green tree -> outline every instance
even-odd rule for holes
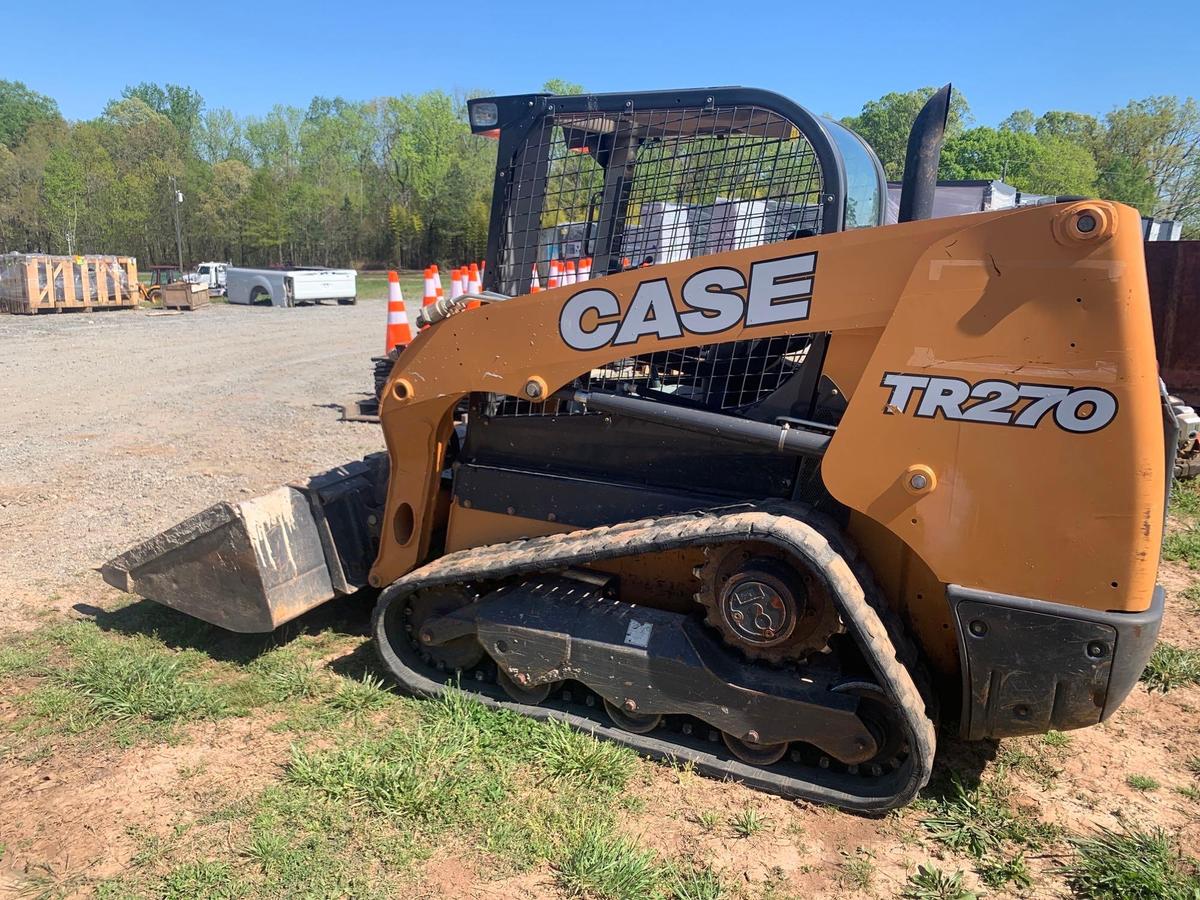
[[[903,175],[907,142],[912,125],[924,104],[938,89],[931,87],[925,87],[913,91],[889,93],[878,99],[866,102],[858,115],[844,118],[842,122],[867,141],[879,157],[888,180],[899,180]],[[971,120],[969,105],[961,93],[953,92],[947,123],[947,137],[955,137]]]
[[[1030,109],[1021,109],[1014,112],[1000,123],[999,130],[1020,133],[1032,133],[1035,129],[1037,120]]]
[[[1135,207],[1144,215],[1153,215],[1158,202],[1157,191],[1151,175],[1144,165],[1140,165],[1122,156],[1109,155],[1104,165],[1104,170],[1099,173],[1097,194],[1101,197],[1128,204]]]
[[[579,84],[556,78],[546,80],[541,89],[547,93],[564,96],[571,95],[581,95],[585,93],[584,87]]]
[[[1144,171],[1148,175],[1156,196],[1152,215],[1184,222],[1190,234],[1200,231],[1200,107],[1193,98],[1182,99],[1172,96],[1158,96],[1130,102],[1125,106],[1112,111],[1104,118],[1107,128],[1101,165],[1104,172],[1113,172],[1118,179],[1129,177],[1136,181],[1137,173]],[[1133,175],[1127,175],[1126,170],[1131,168]]]
[[[1090,195],[1094,194],[1097,175],[1095,161],[1086,149],[1061,137],[1053,136],[1041,138],[1030,132],[977,127],[968,130],[946,142],[942,154],[940,176],[949,179],[1001,179],[1026,192],[1047,194]]]
[[[29,89],[24,83],[17,81],[0,80],[0,144],[5,145],[11,149],[23,141],[30,127],[37,122],[61,120],[57,103],[51,98]]]
[[[192,88],[173,84],[162,86],[148,82],[126,87],[121,93],[124,99],[140,99],[151,109],[167,118],[176,129],[184,148],[191,150],[201,127],[201,117],[204,107],[203,97]]]
[[[249,154],[246,147],[243,124],[232,111],[226,108],[206,110],[200,124],[197,137],[197,151],[202,159],[213,165],[224,160],[236,159],[247,163]]]
[[[1103,140],[1104,129],[1101,123],[1093,116],[1077,112],[1052,110],[1046,112],[1036,120],[1034,130],[1039,137],[1060,137],[1081,145],[1094,154],[1097,153]]]
[[[1037,137],[1039,149],[1028,172],[1018,175],[1013,183],[1022,190],[1037,193],[1057,195],[1095,196],[1097,189],[1097,167],[1095,159],[1087,148],[1069,139],[1054,135]]]

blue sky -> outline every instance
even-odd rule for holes
[[[5,12],[0,78],[15,79],[56,98],[68,118],[94,117],[124,85],[145,80],[188,84],[201,92],[209,107],[226,106],[241,114],[262,114],[278,101],[303,106],[316,94],[354,99],[427,90],[487,88],[496,93],[532,92],[551,76],[579,82],[594,92],[738,84],[777,90],[818,113],[846,116],[887,91],[951,82],[966,95],[978,124],[996,124],[1015,108],[1067,109],[1100,114],[1131,99],[1159,93],[1200,96],[1200,1],[1160,0],[1151,3],[1012,0],[979,7],[969,3],[784,2],[600,3],[323,3],[316,0],[192,4],[61,1],[51,7],[13,2]]]

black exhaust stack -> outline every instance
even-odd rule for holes
[[[935,93],[926,103],[914,121],[907,145],[904,174],[899,205],[898,223],[931,218],[942,146],[950,107],[951,85],[947,84]]]

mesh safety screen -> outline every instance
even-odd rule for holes
[[[589,259],[591,276],[781,241],[820,232],[823,190],[822,172],[814,148],[794,124],[778,113],[755,105],[682,109],[676,108],[556,113],[552,111],[532,129],[505,174],[503,231],[497,261],[500,289],[509,294],[527,293],[534,273],[545,288],[557,267],[573,265],[577,273]],[[585,389],[631,391],[718,410],[733,410],[762,399],[789,377],[804,357],[810,338],[801,335],[652,353],[629,358],[581,376],[576,385]],[[509,399],[502,402],[501,414],[573,412]]]
[[[506,293],[526,293],[533,265],[544,287],[553,261],[576,262],[591,257],[595,275],[645,263],[671,262],[699,255],[757,246],[820,231],[822,174],[813,146],[791,122],[773,111],[752,105],[697,109],[654,109],[619,112],[577,112],[547,115],[529,134],[506,173],[504,234],[497,259]]]

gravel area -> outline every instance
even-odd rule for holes
[[[222,499],[238,499],[382,449],[382,437],[377,425],[341,423],[338,402],[372,390],[371,355],[381,352],[386,308],[380,300],[348,307],[252,308],[216,304],[188,314],[146,310],[0,317],[0,517],[0,614],[6,598],[43,596],[80,577],[101,584],[91,569],[125,548]]]

